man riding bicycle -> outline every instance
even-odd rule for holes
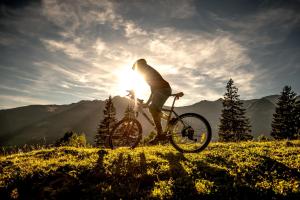
[[[171,88],[168,82],[162,78],[162,76],[152,67],[148,65],[145,59],[138,59],[134,64],[132,68],[134,70],[135,70],[141,74],[142,74],[146,81],[150,87],[151,91],[151,94],[148,100],[145,105],[149,105],[149,110],[152,116],[157,130],[157,134],[155,138],[148,143],[150,144],[156,144],[160,141],[167,139],[166,135],[167,134],[163,133],[161,122],[161,111],[164,104],[168,98],[171,94]]]

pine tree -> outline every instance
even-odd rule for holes
[[[289,86],[285,86],[282,91],[277,103],[277,106],[273,115],[272,128],[271,136],[275,138],[276,139],[294,139],[297,137],[298,131],[297,124],[299,124],[299,120],[297,120],[297,118],[299,119],[297,115],[296,102],[296,93],[292,91],[291,87]]]
[[[116,110],[113,104],[111,96],[109,96],[109,97],[105,102],[105,108],[103,111],[104,115],[104,119],[99,124],[95,138],[95,142],[96,146],[101,147],[103,147],[107,145],[107,140],[109,135],[117,121],[115,115],[116,117]]]
[[[296,137],[298,139],[300,139],[300,100],[299,98],[296,102],[296,128],[297,126]]]
[[[139,130],[137,125],[134,123],[130,123],[133,124],[129,127],[131,127],[130,132],[129,134],[132,136],[124,138],[124,142],[125,140],[128,144],[132,144],[136,139],[135,138],[137,135]],[[133,105],[128,104],[128,105],[124,113],[124,115],[123,119],[135,119],[136,117],[136,115]],[[123,128],[122,126],[122,129],[127,129],[127,123],[125,126],[125,123]]]
[[[130,119],[135,118],[135,114],[134,107],[131,105],[129,103],[124,113],[124,119]]]
[[[254,137],[250,135],[251,131],[250,127],[251,128],[249,120],[245,115],[245,109],[243,108],[243,104],[239,98],[238,92],[238,88],[234,84],[233,80],[231,78],[226,85],[226,92],[222,101],[223,107],[220,120],[219,131],[219,137],[220,141],[237,141],[248,140]]]

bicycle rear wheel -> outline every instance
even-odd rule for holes
[[[111,133],[109,137],[109,144],[112,149],[114,149],[120,147],[127,147],[132,148],[132,149],[136,147],[140,141],[142,137],[142,128],[140,123],[135,119],[123,119],[116,124]]]
[[[172,125],[170,130],[171,136],[170,140],[172,145],[179,151],[183,153],[194,153],[202,151],[209,143],[212,137],[211,128],[208,122],[205,118],[200,115],[193,113],[187,113],[181,115],[172,122]]]

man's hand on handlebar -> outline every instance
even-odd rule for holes
[[[146,103],[141,103],[141,105],[143,108],[147,108],[149,105]]]
[[[134,98],[135,96],[135,92],[132,90],[127,90],[128,94],[125,96],[131,97],[129,98]]]

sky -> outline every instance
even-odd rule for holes
[[[290,85],[296,93],[300,94],[300,0],[293,0],[206,0],[56,0],[2,0],[0,4],[0,109],[5,109],[34,104],[67,104],[84,100],[105,99],[110,95],[125,96],[127,87],[134,85],[144,89],[142,98],[146,98],[150,91],[143,83],[133,80],[131,67],[137,59],[143,58],[163,76],[171,85],[173,92],[183,91],[186,95],[176,104],[180,106],[189,105],[204,100],[216,100],[224,96],[226,84],[231,77],[239,89],[240,99],[251,99],[280,93],[285,85]]]

